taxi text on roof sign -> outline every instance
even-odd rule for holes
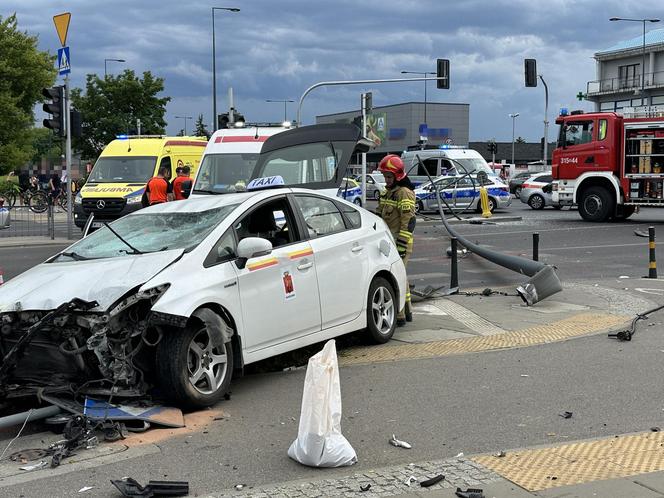
[[[269,188],[280,187],[285,185],[283,178],[280,175],[267,177],[257,178],[251,181],[247,186],[247,191]]]

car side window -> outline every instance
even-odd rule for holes
[[[375,183],[373,178],[369,176],[367,176],[366,179],[366,183],[369,184],[373,184]]]
[[[552,182],[552,175],[544,175],[546,176],[542,176],[537,179],[538,182],[543,182],[548,183]]]
[[[234,226],[238,241],[248,237],[257,237],[266,239],[271,242],[273,247],[277,247],[287,245],[295,242],[299,240],[298,234],[293,221],[293,217],[286,198],[283,197],[261,204],[243,216]]]
[[[203,265],[206,268],[229,261],[235,260],[237,256],[236,253],[237,245],[234,231],[230,229],[226,231],[215,245],[206,258]]]
[[[309,238],[318,237],[335,233],[342,231],[346,229],[343,217],[333,201],[313,196],[295,195],[297,205],[300,209],[309,232]]]
[[[358,210],[346,204],[339,203],[338,205],[343,213],[347,221],[347,228],[352,229],[359,228],[361,225],[361,215]]]

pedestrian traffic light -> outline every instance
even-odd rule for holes
[[[51,101],[43,104],[43,111],[51,115],[51,117],[43,120],[43,126],[53,130],[55,134],[63,137],[66,136],[66,131],[64,119],[65,113],[64,86],[57,86],[49,88],[42,88],[42,95]]]
[[[437,79],[437,89],[449,89],[450,87],[449,62],[449,60],[445,59],[437,59],[437,78],[445,78],[443,79]]]
[[[82,131],[82,120],[81,113],[74,109],[70,109],[70,124],[69,128],[71,132],[71,137],[81,137]]]
[[[536,59],[524,59],[525,83],[525,87],[537,87],[537,78]]]

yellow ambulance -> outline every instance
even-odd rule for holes
[[[74,203],[74,218],[76,226],[83,228],[91,214],[95,215],[90,228],[100,228],[104,222],[109,222],[142,208],[141,200],[147,181],[156,174],[161,167],[167,167],[171,172],[171,179],[175,178],[176,167],[188,165],[191,169],[190,178],[194,179],[208,140],[204,137],[120,136],[105,147],[91,171],[86,183],[76,196]]]

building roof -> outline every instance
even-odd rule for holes
[[[643,35],[641,34],[633,38],[619,42],[609,48],[596,52],[597,55],[631,49],[640,48],[643,46]],[[663,44],[664,42],[664,29],[659,29],[646,32],[645,41],[646,46],[650,45]]]

